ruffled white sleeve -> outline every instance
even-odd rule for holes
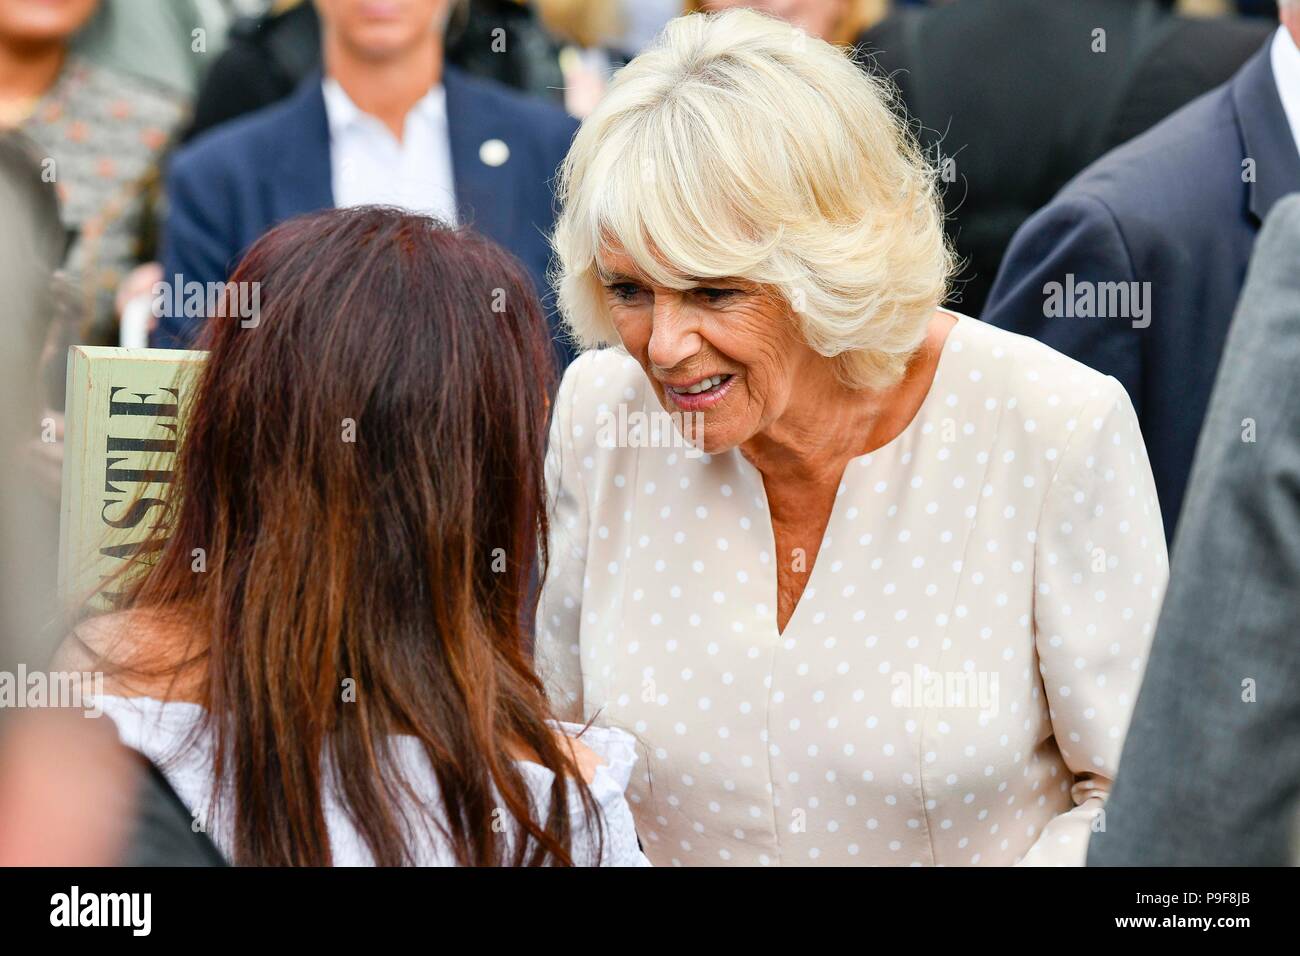
[[[622,730],[592,726],[584,731],[582,725],[563,722],[557,724],[568,736],[578,738],[603,760],[594,775],[589,788],[601,812],[603,825],[603,841],[598,865],[645,867],[652,865],[640,849],[631,809],[626,797],[626,790],[637,759],[634,737]],[[580,835],[574,836],[575,861],[595,861],[598,836],[594,828],[588,825]],[[585,811],[578,790],[571,789],[569,808],[571,820],[581,819]]]
[[[1153,478],[1137,419],[1125,390],[1109,376],[1066,427],[1071,429],[1039,519],[1036,544],[1035,640],[1054,738],[1073,777],[1058,784],[1069,791],[1075,808],[1050,820],[1021,861],[1023,865],[1084,865],[1091,829],[1104,825],[1103,805],[1111,786],[1145,666],[1168,576],[1167,552]]]

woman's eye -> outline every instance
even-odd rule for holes
[[[640,289],[637,285],[630,283],[616,283],[606,287],[609,291],[617,300],[625,302],[632,301],[639,294]]]
[[[710,303],[720,303],[738,294],[739,290],[735,289],[702,287],[694,290],[695,294]]]

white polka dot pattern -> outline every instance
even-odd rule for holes
[[[552,497],[551,563],[538,615],[538,665],[561,716],[626,729],[639,738],[643,758],[628,791],[647,855],[659,865],[873,864],[930,865],[1083,864],[1089,832],[1115,771],[1167,577],[1167,555],[1150,468],[1131,404],[1119,384],[1035,342],[963,316],[950,333],[930,392],[913,422],[892,443],[849,462],[810,580],[784,633],[776,631],[776,555],[761,475],[737,452],[691,457],[678,447],[607,447],[597,436],[605,414],[661,411],[638,365],[619,350],[585,353],[567,372],[557,399],[547,468]]]

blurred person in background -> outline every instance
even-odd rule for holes
[[[1098,159],[1019,229],[1008,249],[984,313],[989,322],[1036,338],[1123,383],[1138,412],[1156,479],[1169,540],[1173,541],[1187,479],[1225,340],[1260,225],[1279,198],[1300,187],[1300,0],[1287,0],[1281,6],[1282,23],[1229,81],[1194,101],[1143,134]]]
[[[262,288],[261,320],[255,328],[213,321],[198,344],[209,352],[180,441],[175,492],[168,500],[159,560],[125,585],[124,610],[85,621],[65,647],[62,667],[105,672],[102,706],[127,744],[154,759],[221,851],[235,865],[644,865],[624,790],[637,758],[631,737],[618,731],[555,725],[521,633],[534,608],[528,585],[545,531],[543,464],[549,390],[537,382],[548,352],[546,323],[523,266],[488,239],[397,210],[370,207],[322,212],[280,224],[251,248],[231,280]],[[195,546],[208,554],[206,574],[191,569]],[[482,315],[494,297],[504,306],[488,323]]]
[[[566,107],[572,115],[582,118],[589,114],[603,95],[611,75],[647,46],[673,16],[745,7],[780,18],[812,35],[836,43],[849,43],[885,13],[888,0],[685,0],[562,0],[537,0],[540,16],[553,33],[574,45],[565,49],[562,59],[565,79]]]
[[[735,8],[748,8],[785,20],[810,35],[834,44],[852,44],[863,31],[881,19],[888,11],[888,0],[686,0],[684,12],[719,12]]]
[[[630,59],[651,43],[671,19],[683,12],[681,0],[615,0],[617,26],[613,36],[606,38],[607,45],[612,49],[619,51],[625,59]],[[556,0],[539,0],[539,8],[556,6]],[[566,0],[558,0],[561,6]]]
[[[559,108],[495,83],[470,76],[444,62],[443,38],[452,0],[397,0],[377,6],[364,0],[316,0],[323,29],[324,75],[313,71],[289,99],[213,129],[176,153],[167,180],[168,213],[163,236],[163,282],[180,284],[224,282],[246,249],[273,225],[297,215],[328,208],[375,204],[394,206],[470,226],[499,242],[524,262],[539,296],[546,294],[553,212],[551,183],[577,125]],[[151,340],[156,347],[184,348],[198,336],[201,318],[164,314]],[[556,361],[566,362],[569,352],[556,335]]]
[[[537,615],[537,662],[562,715],[637,731],[648,757],[630,792],[647,853],[656,863],[691,865],[1079,865],[1113,775],[1167,575],[1160,511],[1133,410],[1119,384],[1038,343],[940,308],[951,268],[933,170],[888,102],[888,88],[837,48],[770,17],[736,10],[674,19],[661,40],[624,67],[579,132],[563,169],[556,239],[561,310],[586,352],[568,368],[556,399],[548,463],[552,562]]]
[[[192,120],[184,136],[187,142],[217,125],[250,113],[288,97],[310,73],[320,68],[321,41],[319,20],[312,0],[274,0],[263,14],[238,19],[231,26],[225,48],[212,65],[199,89]]]
[[[54,645],[48,633],[55,611],[56,548],[58,539],[58,496],[48,494],[48,468],[31,450],[43,428],[42,396],[36,387],[38,359],[44,349],[54,307],[53,276],[62,259],[66,242],[54,185],[42,178],[42,153],[34,143],[12,130],[0,132],[0,210],[6,227],[0,231],[0,288],[5,289],[4,344],[0,349],[4,415],[0,415],[0,450],[9,466],[0,470],[0,670],[11,671],[16,662],[42,662]],[[52,482],[57,490],[57,467]]]
[[[1295,631],[1300,620],[1300,327],[1300,193],[1278,200],[1263,225],[1227,340],[1190,479],[1168,591],[1102,831],[1094,835],[1087,858],[1090,866],[1279,866],[1300,864],[1300,642]]]
[[[186,114],[184,99],[162,87],[110,67],[92,63],[69,49],[73,37],[95,12],[98,0],[0,0],[0,128],[17,130],[29,137],[43,154],[43,175],[57,186],[69,247],[62,266],[75,287],[74,301],[53,333],[58,342],[56,367],[51,370],[51,402],[62,407],[62,356],[69,343],[117,344],[117,291],[137,266],[153,259],[160,162]]]
[[[869,65],[897,82],[908,117],[920,123],[922,145],[944,173],[945,228],[962,262],[950,304],[973,314],[981,314],[1003,256],[1017,228],[1084,167],[1110,149],[1139,134],[1191,100],[1225,81],[1258,49],[1271,30],[1269,24],[1232,18],[1209,20],[1173,16],[1168,3],[1155,0],[958,0],[929,8],[900,10],[859,38]]]
[[[228,47],[217,60],[200,89],[193,122],[185,137],[191,139],[212,127],[286,98],[321,62],[321,27],[314,0],[276,0],[263,15],[239,19],[232,28]],[[563,95],[558,45],[537,20],[531,5],[518,0],[454,0],[447,27],[446,62],[474,75],[494,80],[559,104]]]
[[[563,77],[559,61],[559,45],[536,15],[535,4],[521,0],[469,0],[458,12],[448,36],[447,61],[473,75],[491,79],[558,105],[563,106]]]
[[[73,49],[87,60],[133,75],[193,101],[205,72],[221,53],[232,18],[238,9],[232,0],[101,0],[98,11],[73,40]]]
[[[37,364],[53,309],[51,278],[64,253],[65,237],[54,186],[43,178],[41,151],[17,132],[0,132],[0,218],[7,226],[0,234],[0,288],[5,289],[6,342],[0,353],[0,452],[7,464],[0,474],[0,670],[20,695],[29,687],[15,675],[44,673],[49,661],[60,619],[55,594],[58,502],[49,500],[44,479],[20,448],[30,448],[38,409]],[[110,864],[211,864],[221,860],[204,836],[191,831],[191,817],[152,766],[122,747],[110,721],[90,719],[83,709],[16,703],[7,697],[0,705],[0,866],[94,866]]]
[[[683,12],[681,0],[536,0],[535,5],[541,20],[553,35],[565,43],[560,61],[564,76],[565,107],[572,116],[582,118],[589,114],[602,97],[611,75],[654,39],[668,21]]]

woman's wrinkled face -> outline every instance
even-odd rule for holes
[[[770,289],[742,279],[700,279],[685,290],[656,286],[640,272],[632,258],[616,248],[606,248],[598,256],[598,266],[612,320],[625,348],[641,364],[666,412],[703,416],[688,420],[702,422],[702,450],[714,454],[740,445],[762,432],[785,412],[797,390],[801,371],[812,371],[814,355],[799,335],[785,300]]]

